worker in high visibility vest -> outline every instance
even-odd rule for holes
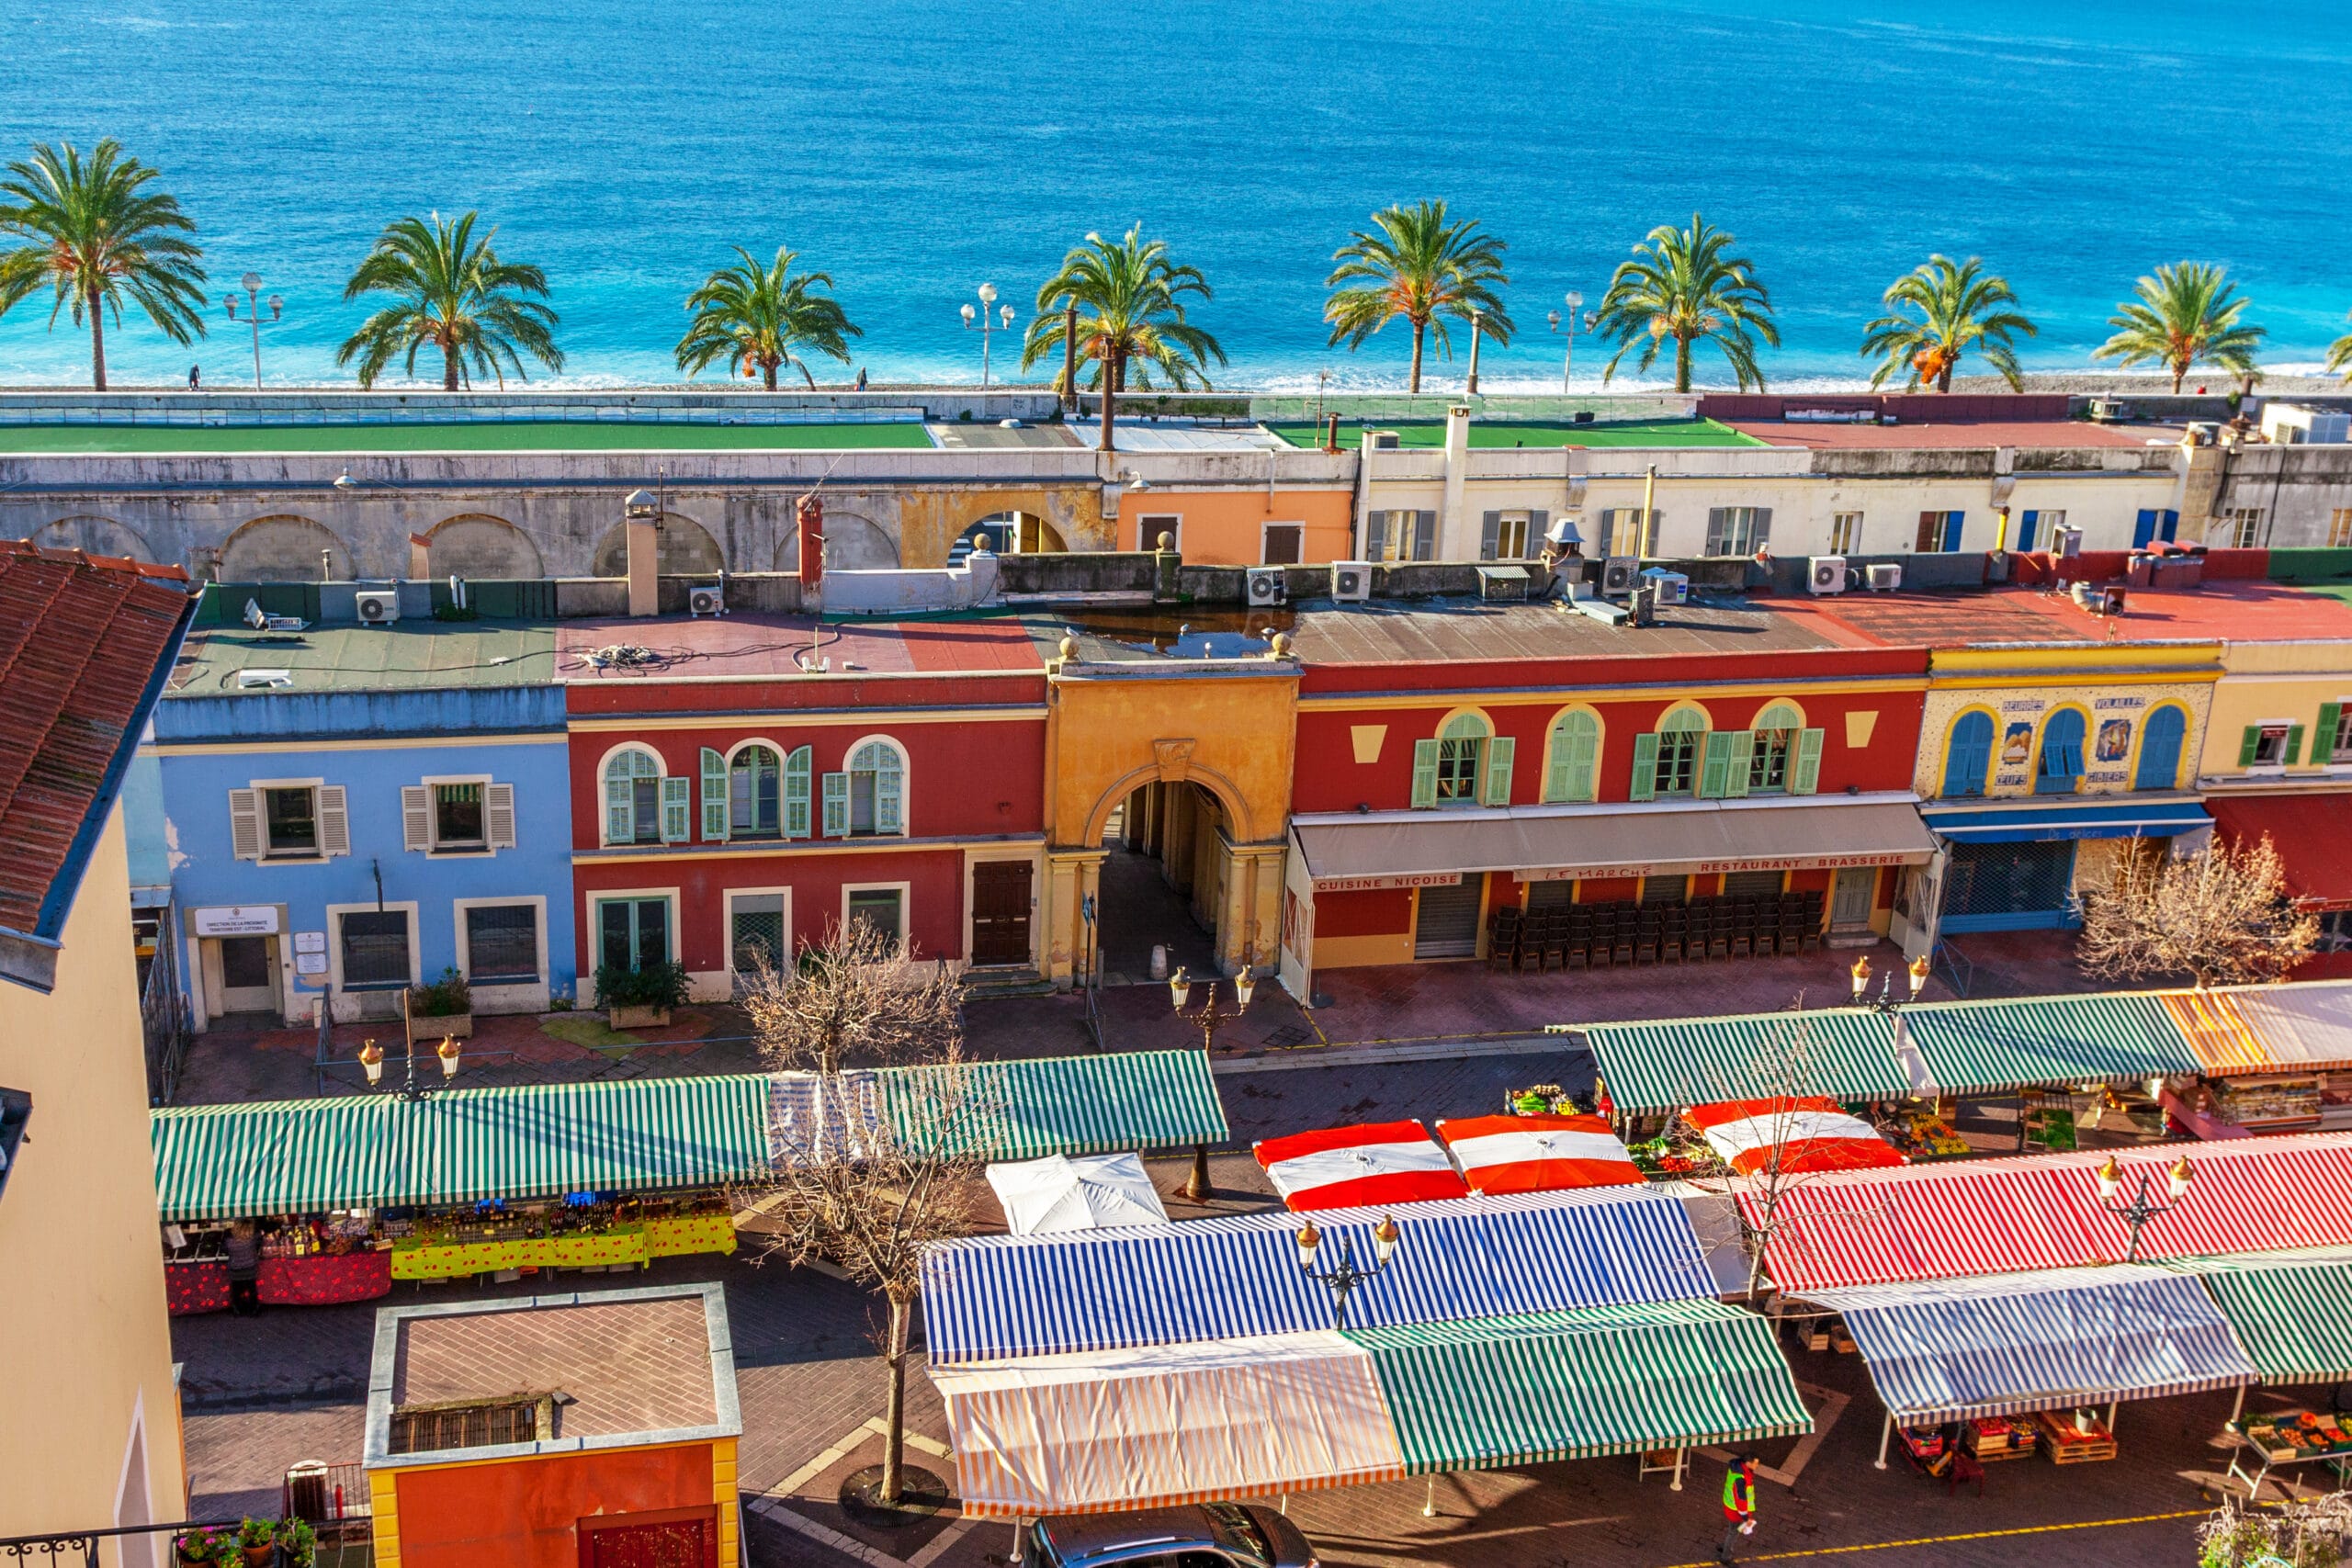
[[[1751,1458],[1743,1458],[1728,1468],[1725,1474],[1722,1502],[1727,1527],[1716,1549],[1717,1560],[1728,1562],[1734,1543],[1740,1537],[1752,1534],[1755,1529],[1755,1461]]]

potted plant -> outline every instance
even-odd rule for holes
[[[234,1542],[245,1568],[268,1568],[275,1551],[276,1529],[270,1521],[249,1517],[242,1520],[235,1533]]]
[[[607,965],[599,966],[594,976],[598,1005],[607,1010],[609,1026],[615,1030],[667,1025],[673,1009],[684,1003],[687,988],[687,975],[682,964],[665,962],[644,964],[634,969]]]
[[[289,1517],[280,1521],[276,1529],[276,1541],[288,1568],[311,1568],[314,1561],[317,1544],[315,1531],[308,1521],[299,1517]]]
[[[410,1017],[429,1026],[425,1032],[457,1038],[469,1038],[473,1028],[469,986],[465,977],[454,967],[446,968],[440,980],[411,988],[409,995]]]
[[[220,1562],[222,1555],[223,1541],[219,1531],[213,1527],[201,1527],[178,1537],[175,1543],[175,1554],[179,1562],[190,1568],[201,1568]]]

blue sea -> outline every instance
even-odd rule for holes
[[[2044,328],[2026,357],[2038,368],[2081,367],[2115,303],[2154,263],[2188,257],[2225,262],[2251,297],[2276,368],[2312,364],[2352,310],[2352,32],[2339,3],[2215,7],[2207,0],[1991,0],[1979,4],[1657,0],[1128,0],[1128,4],[576,0],[8,0],[0,68],[0,153],[111,134],[157,167],[202,229],[216,294],[249,269],[287,304],[263,342],[271,383],[346,382],[333,352],[365,312],[340,287],[383,222],[409,211],[481,209],[506,255],[546,268],[573,386],[673,382],[684,295],[739,243],[764,257],[784,243],[833,275],[873,378],[978,380],[981,345],[957,310],[988,280],[1027,318],[1037,286],[1084,233],[1141,224],[1208,276],[1216,296],[1196,312],[1231,355],[1218,384],[1266,388],[1401,386],[1408,342],[1393,328],[1354,354],[1327,346],[1319,315],[1330,253],[1380,205],[1436,196],[1508,241],[1517,337],[1483,364],[1488,389],[1556,388],[1563,345],[1544,321],[1569,288],[1597,303],[1611,267],[1649,227],[1699,211],[1736,233],[1776,299],[1786,345],[1766,360],[1776,384],[1815,384],[1863,373],[1855,345],[1885,283],[1934,251],[1985,256]],[[251,380],[251,341],[213,302],[210,337],[191,352],[132,318],[109,341],[117,383],[181,383],[193,358],[215,386]],[[87,340],[36,297],[0,318],[0,383],[71,383],[87,377]],[[1602,355],[1578,343],[1577,385],[1596,385]]]

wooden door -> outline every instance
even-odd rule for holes
[[[577,1529],[581,1568],[717,1568],[717,1524],[715,1508],[694,1508],[642,1514],[602,1516],[580,1519]]]
[[[1028,861],[982,862],[973,866],[973,903],[971,963],[982,965],[1028,964],[1031,959],[1031,891],[1034,867]]]

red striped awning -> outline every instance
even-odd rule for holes
[[[1469,1190],[1449,1158],[1417,1120],[1384,1123],[1358,1124],[1259,1141],[1253,1152],[1277,1191],[1293,1211],[1378,1205],[1467,1197]]]
[[[2096,1174],[2107,1153],[2087,1152],[1825,1175],[1780,1191],[1766,1248],[1766,1270],[1783,1292],[1902,1282],[2122,1261],[2130,1240],[2129,1226],[2099,1202]],[[2128,1198],[2144,1171],[2161,1198],[2165,1170],[2186,1152],[2194,1173],[2191,1190],[2177,1206],[2148,1222],[2141,1234],[2140,1260],[2352,1243],[2352,1134],[2326,1134],[2201,1145],[2147,1147],[2118,1156]],[[1752,1223],[1763,1224],[1758,1196],[1752,1190],[1739,1198]]]
[[[1735,1100],[1694,1107],[1682,1111],[1682,1119],[1702,1133],[1716,1154],[1736,1172],[1747,1177],[1773,1168],[1785,1175],[1898,1167],[1905,1163],[1904,1156],[1886,1143],[1871,1124],[1844,1111],[1833,1100],[1817,1097]]]
[[[1584,1188],[1636,1184],[1645,1179],[1603,1115],[1498,1115],[1439,1121],[1435,1128],[1472,1190],[1480,1194],[1566,1190]]]

